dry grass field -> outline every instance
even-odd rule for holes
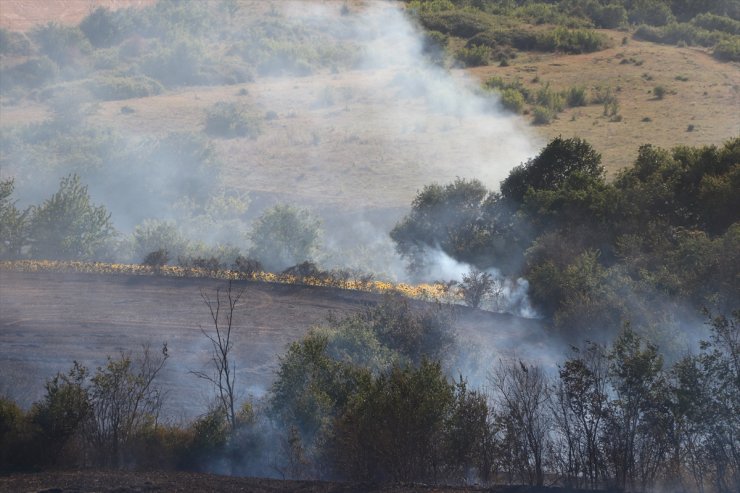
[[[609,121],[601,104],[564,110],[550,125],[533,126],[529,115],[508,119],[506,132],[491,131],[481,117],[459,117],[426,111],[427,100],[400,90],[395,84],[396,72],[385,70],[354,70],[335,74],[319,73],[306,77],[261,77],[252,83],[215,87],[191,87],[172,90],[158,96],[100,103],[94,107],[90,122],[111,127],[126,134],[159,136],[174,131],[202,132],[206,108],[218,101],[245,103],[259,118],[272,111],[277,117],[264,122],[259,138],[211,139],[226,166],[225,179],[230,187],[309,204],[348,208],[394,208],[406,206],[425,183],[451,181],[456,177],[479,178],[493,188],[525,154],[500,155],[500,141],[515,133],[528,142],[532,153],[554,136],[578,136],[587,139],[602,155],[610,174],[631,164],[640,145],[650,143],[660,146],[718,144],[740,133],[740,64],[715,61],[706,50],[691,47],[681,48],[621,38],[630,35],[616,31],[603,31],[613,40],[613,48],[585,55],[522,54],[507,67],[491,66],[453,72],[453,77],[483,80],[492,76],[521,81],[532,89],[549,83],[555,91],[581,85],[591,90],[610,87],[618,97],[620,121]],[[123,6],[124,2],[71,1],[52,4],[70,10],[69,16],[35,7],[36,1],[3,2],[3,24],[25,29],[24,22],[9,23],[8,19],[30,17],[38,21],[54,18],[72,21],[97,4]],[[47,116],[47,108],[41,103],[25,100],[3,106],[0,124],[9,125],[39,121]],[[668,92],[662,100],[654,97],[651,90],[662,85]],[[267,7],[265,2],[246,3],[246,10]],[[124,105],[133,112],[122,113]]]

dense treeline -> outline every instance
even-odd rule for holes
[[[409,9],[429,33],[429,44],[447,47],[449,38],[458,38],[464,41],[464,47],[455,52],[457,57],[464,65],[484,65],[496,60],[504,63],[517,55],[517,51],[558,51],[568,53],[580,53],[598,51],[609,46],[608,39],[592,28],[624,29],[635,28],[635,37],[655,42],[713,47],[713,55],[719,59],[737,61],[740,57],[740,38],[737,33],[740,17],[740,5],[734,0],[701,1],[667,0],[576,0],[556,1],[514,0],[499,2],[488,2],[476,0],[406,0]]]
[[[640,148],[634,167],[624,170],[613,181],[607,181],[599,154],[584,140],[556,138],[531,160],[515,168],[501,184],[500,191],[491,191],[475,180],[459,180],[447,185],[428,185],[413,201],[412,210],[391,232],[399,252],[408,259],[412,269],[423,269],[427,250],[439,248],[452,257],[483,269],[497,268],[527,278],[534,306],[564,332],[594,337],[603,332],[613,333],[628,319],[640,330],[653,330],[672,321],[678,306],[690,313],[710,306],[725,313],[739,306],[738,277],[740,273],[740,139],[733,139],[718,147],[677,147],[669,151],[647,145]]]
[[[44,399],[25,412],[7,399],[0,400],[0,466],[4,471],[54,466],[163,467],[247,474],[277,474],[283,477],[334,478],[358,481],[421,481],[439,483],[478,482],[541,485],[547,482],[572,487],[640,491],[666,487],[676,491],[735,492],[740,484],[737,429],[740,425],[740,313],[710,318],[711,336],[696,354],[688,354],[667,368],[657,347],[626,326],[609,346],[589,343],[574,348],[554,375],[535,363],[503,360],[490,365],[485,385],[474,389],[463,376],[451,378],[455,340],[450,308],[411,306],[407,300],[390,297],[380,304],[343,319],[332,318],[287,349],[268,395],[262,401],[246,401],[231,409],[217,396],[213,406],[192,424],[176,426],[159,417],[162,393],[155,379],[169,357],[165,346],[158,356],[147,349],[139,358],[126,353],[92,373],[77,364],[66,374],[59,374],[48,382]]]

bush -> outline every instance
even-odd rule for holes
[[[79,28],[93,46],[97,48],[101,48],[109,47],[120,42],[124,33],[124,27],[122,21],[122,16],[104,7],[98,7],[81,21]]]
[[[493,27],[492,18],[480,11],[464,10],[456,10],[452,11],[430,12],[422,12],[420,16],[420,20],[423,26],[428,30],[438,31],[450,35],[465,38],[469,38],[490,28]]]
[[[164,247],[146,254],[141,264],[153,267],[161,267],[167,264],[170,260],[168,251]]]
[[[555,112],[550,108],[544,106],[536,105],[533,110],[533,123],[537,125],[545,125],[551,123],[555,116]]]
[[[132,245],[134,260],[140,260],[150,265],[163,265],[168,262],[171,256],[177,257],[185,255],[188,247],[188,243],[176,226],[174,222],[147,220],[141,224],[137,225],[132,235]]]
[[[220,101],[214,104],[207,110],[205,122],[205,130],[209,135],[227,138],[240,137],[245,137],[256,138],[261,132],[261,128],[259,120],[254,116],[249,114],[245,106],[236,103]]]
[[[0,28],[0,54],[17,55],[26,56],[31,54],[31,46],[27,37],[21,33],[10,31],[4,28]]]
[[[675,18],[669,6],[662,2],[658,1],[644,1],[638,3],[629,11],[628,18],[631,24],[645,24],[655,26],[663,26],[675,21]]]
[[[140,64],[140,68],[144,74],[159,81],[166,86],[172,87],[202,84],[207,79],[206,66],[207,55],[203,45],[196,41],[180,40],[172,44],[161,47],[156,51],[144,57]]]
[[[655,86],[653,90],[653,95],[654,93],[655,98],[660,100],[664,98],[667,92],[667,91],[664,86]]]
[[[90,84],[92,93],[100,99],[108,101],[111,100],[119,100],[146,97],[162,93],[164,90],[163,86],[157,81],[145,76],[121,77],[109,76],[96,79]]]
[[[713,56],[718,59],[724,61],[731,61],[736,62],[740,61],[740,36],[735,36],[733,37],[719,42],[715,47],[713,51]]]
[[[538,91],[535,97],[535,103],[540,106],[551,110],[554,115],[563,110],[565,106],[565,99],[562,94],[551,89],[548,83]]]
[[[588,16],[593,20],[597,27],[610,29],[614,29],[619,27],[626,23],[627,19],[627,12],[623,5],[615,4],[601,5],[595,1],[589,4]]]
[[[272,271],[281,271],[290,266],[296,265],[307,260],[311,260],[316,257],[320,236],[320,221],[306,210],[299,209],[286,205],[278,205],[268,209],[254,222],[250,236],[253,246],[250,252],[250,257],[258,259],[268,269]]]
[[[588,97],[587,92],[585,87],[581,86],[572,87],[566,91],[565,95],[566,103],[568,107],[575,107],[586,106],[588,103]]]
[[[536,49],[544,51],[560,51],[568,53],[588,53],[601,50],[607,48],[609,44],[608,38],[604,35],[595,31],[587,29],[570,29],[558,27],[552,30],[536,34]]]
[[[50,21],[47,25],[34,28],[31,32],[31,38],[38,45],[40,53],[47,56],[61,67],[67,65],[77,62],[81,56],[90,52],[91,48],[89,43],[78,28],[74,27],[67,27]]]
[[[502,106],[508,110],[518,114],[522,113],[525,105],[525,99],[521,92],[516,89],[512,88],[506,88],[501,93],[501,97],[500,101]]]
[[[460,48],[455,55],[458,60],[466,67],[474,67],[487,65],[490,61],[491,55],[491,49],[486,46],[482,46],[464,47]]]
[[[740,35],[740,21],[731,18],[726,16],[722,16],[709,13],[704,13],[693,18],[690,23],[697,27],[711,31],[720,31],[734,35]]]
[[[18,86],[29,89],[39,88],[44,86],[55,80],[58,74],[58,69],[55,63],[45,56],[37,58],[31,58],[26,61],[3,70],[3,76],[0,80],[1,87],[5,90]]]

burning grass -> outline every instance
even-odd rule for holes
[[[395,283],[358,277],[342,276],[329,274],[319,277],[267,272],[261,271],[246,273],[228,269],[211,270],[195,267],[165,266],[153,266],[137,264],[43,260],[17,260],[13,261],[0,261],[0,271],[5,270],[19,272],[85,273],[92,274],[110,274],[188,278],[203,278],[225,280],[246,280],[258,282],[325,287],[330,287],[347,290],[375,293],[399,293],[407,297],[427,301],[449,301],[459,298],[458,293],[450,290],[449,286],[443,283],[419,284]]]

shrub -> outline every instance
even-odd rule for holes
[[[715,47],[713,51],[713,56],[719,60],[736,62],[740,61],[740,36],[735,36],[733,37],[719,42]]]
[[[533,123],[537,125],[545,125],[551,123],[555,116],[555,112],[550,108],[544,106],[536,105],[533,110]]]
[[[250,252],[250,256],[259,260],[268,269],[274,271],[281,271],[286,268],[314,258],[317,252],[320,235],[320,221],[306,210],[299,209],[286,205],[278,205],[268,209],[254,222],[250,236],[253,246]]]
[[[261,130],[259,120],[254,116],[249,114],[245,106],[236,103],[220,101],[214,104],[207,110],[205,122],[205,131],[210,135],[228,138],[239,137],[246,137],[255,138],[260,134]]]
[[[3,76],[0,80],[3,90],[18,86],[25,88],[32,89],[42,87],[55,80],[58,74],[58,67],[46,56],[37,58],[31,58],[26,61],[3,70]]]
[[[466,67],[474,67],[487,65],[489,63],[491,56],[491,49],[486,46],[463,47],[456,52],[456,58]]]
[[[0,54],[19,55],[27,56],[31,54],[31,46],[27,37],[21,33],[10,31],[4,28],[0,28]]]
[[[675,18],[668,5],[659,1],[646,1],[638,3],[629,11],[628,18],[631,24],[645,24],[655,26],[663,26],[672,22],[675,22]]]
[[[588,53],[605,49],[609,44],[608,39],[605,35],[589,29],[568,29],[561,26],[549,31],[538,33],[536,36],[536,49],[544,51],[560,51],[568,53]]]
[[[145,76],[121,77],[109,76],[96,79],[90,84],[93,94],[100,99],[105,100],[119,100],[146,97],[162,93],[164,89],[162,85],[157,81]]]
[[[166,265],[170,260],[168,251],[164,248],[160,248],[147,254],[143,259],[142,264],[153,267],[160,267]]]
[[[666,94],[667,91],[665,87],[660,85],[654,87],[653,92],[655,98],[660,100],[664,98]]]
[[[493,26],[492,18],[480,11],[464,10],[454,10],[452,11],[430,12],[422,12],[420,16],[420,20],[422,24],[426,29],[441,32],[450,35],[465,38],[469,38]]]
[[[149,259],[163,264],[170,260],[170,254],[176,258],[185,254],[188,247],[188,242],[181,234],[174,222],[151,220],[146,220],[142,224],[137,225],[132,235],[132,246],[134,259],[145,261]]]
[[[501,97],[500,101],[502,106],[508,110],[513,112],[519,114],[523,111],[525,103],[525,98],[519,90],[512,88],[506,88],[501,93]]]
[[[567,107],[575,107],[586,106],[588,103],[588,97],[587,92],[585,87],[581,86],[572,87],[566,91],[565,95]]]
[[[690,23],[697,27],[707,30],[714,31],[720,31],[734,35],[740,35],[740,21],[731,18],[726,16],[722,16],[709,13],[704,13],[693,18]]]
[[[548,83],[538,91],[535,97],[535,103],[540,106],[547,108],[552,111],[553,115],[563,110],[565,105],[565,99],[562,94],[551,89]]]
[[[588,3],[589,7],[588,12],[589,17],[593,20],[597,27],[610,29],[614,29],[619,27],[626,23],[627,19],[627,12],[623,5],[615,4],[602,5],[596,2]]]
[[[241,274],[247,277],[251,277],[260,272],[265,271],[262,265],[259,261],[239,255],[235,259],[232,265],[232,270],[236,271]]]
[[[93,46],[97,48],[105,47],[109,47],[120,42],[124,33],[124,27],[122,24],[122,16],[104,7],[98,7],[81,21],[79,28]]]
[[[491,274],[472,268],[468,273],[464,274],[460,286],[465,303],[470,307],[475,308],[479,307],[484,297],[492,293],[494,285]]]
[[[50,22],[46,25],[34,28],[31,32],[31,37],[38,46],[40,53],[47,56],[61,67],[78,61],[81,56],[90,52],[91,48],[89,43],[78,28],[63,26],[54,22]]]
[[[180,40],[172,44],[161,47],[156,51],[146,56],[140,61],[140,68],[144,74],[159,81],[166,86],[174,87],[184,85],[195,85],[203,83],[207,77],[205,66],[207,56],[203,45],[197,41],[185,40]]]

